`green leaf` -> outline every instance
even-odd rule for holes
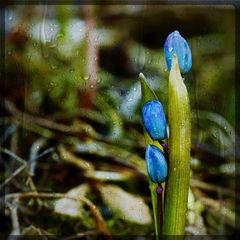
[[[166,184],[165,199],[163,226],[163,234],[170,235],[184,235],[184,230],[186,218],[189,185],[190,171],[190,136],[191,132],[190,119],[190,107],[188,93],[180,73],[176,55],[174,55],[172,61],[172,66],[169,77],[168,106],[169,140],[168,142],[169,146],[169,170]]]
[[[142,108],[144,104],[149,101],[154,99],[157,100],[158,100],[157,96],[156,95],[153,91],[149,86],[144,75],[142,74],[144,73],[140,73],[139,76],[140,81],[141,85],[142,96],[141,101],[141,106]]]

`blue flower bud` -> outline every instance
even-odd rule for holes
[[[147,145],[145,155],[147,170],[149,176],[152,182],[157,183],[159,183],[164,182],[167,176],[168,168],[167,163],[163,154],[161,150],[155,146],[153,145]]]
[[[180,35],[178,31],[175,31],[168,35],[168,36],[165,42],[164,47],[164,53],[168,69],[170,72],[172,62],[172,58],[174,54],[176,54],[178,59],[178,63],[180,68],[181,73],[187,73],[190,69],[192,65],[192,58],[191,51],[185,39]]]
[[[153,140],[161,140],[167,137],[166,125],[166,121],[165,116],[162,105],[159,101],[155,100],[150,100],[152,101],[149,101],[143,106],[142,111],[142,116],[144,128],[145,128],[147,132]]]

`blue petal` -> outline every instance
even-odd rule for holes
[[[167,177],[168,167],[164,156],[161,150],[160,149],[153,145],[147,145],[145,155],[147,170],[149,176],[152,182],[156,183],[160,183],[164,181],[165,181],[166,177]]]
[[[168,36],[165,42],[164,47],[164,53],[168,69],[170,72],[171,67],[173,54],[176,54],[178,59],[178,63],[180,68],[181,73],[187,73],[190,69],[192,65],[192,58],[191,51],[185,39],[180,35],[178,31],[175,31],[168,35]]]
[[[151,100],[144,105],[142,109],[142,116],[144,128],[145,128],[147,132],[153,140],[161,140],[167,137],[166,125],[166,121],[165,116],[162,105],[159,101],[155,100]]]

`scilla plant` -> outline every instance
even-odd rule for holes
[[[192,63],[192,58],[190,49],[185,39],[180,35],[178,31],[174,31],[167,38],[164,45],[164,53],[167,65],[170,72],[169,76],[168,91],[168,115],[169,135],[167,140],[167,131],[165,115],[162,105],[155,93],[151,90],[142,72],[139,76],[141,84],[142,96],[141,107],[142,105],[142,116],[146,146],[145,158],[149,181],[153,209],[155,232],[157,236],[161,233],[167,235],[183,235],[186,217],[190,172],[190,107],[188,93],[181,74],[185,74],[190,70]]]

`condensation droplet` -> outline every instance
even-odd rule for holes
[[[83,78],[85,81],[89,80],[90,78],[90,76],[88,75],[84,75]]]
[[[51,67],[53,70],[57,69],[57,65],[51,65]]]
[[[9,15],[8,20],[11,21],[13,20],[13,16],[11,15]]]

